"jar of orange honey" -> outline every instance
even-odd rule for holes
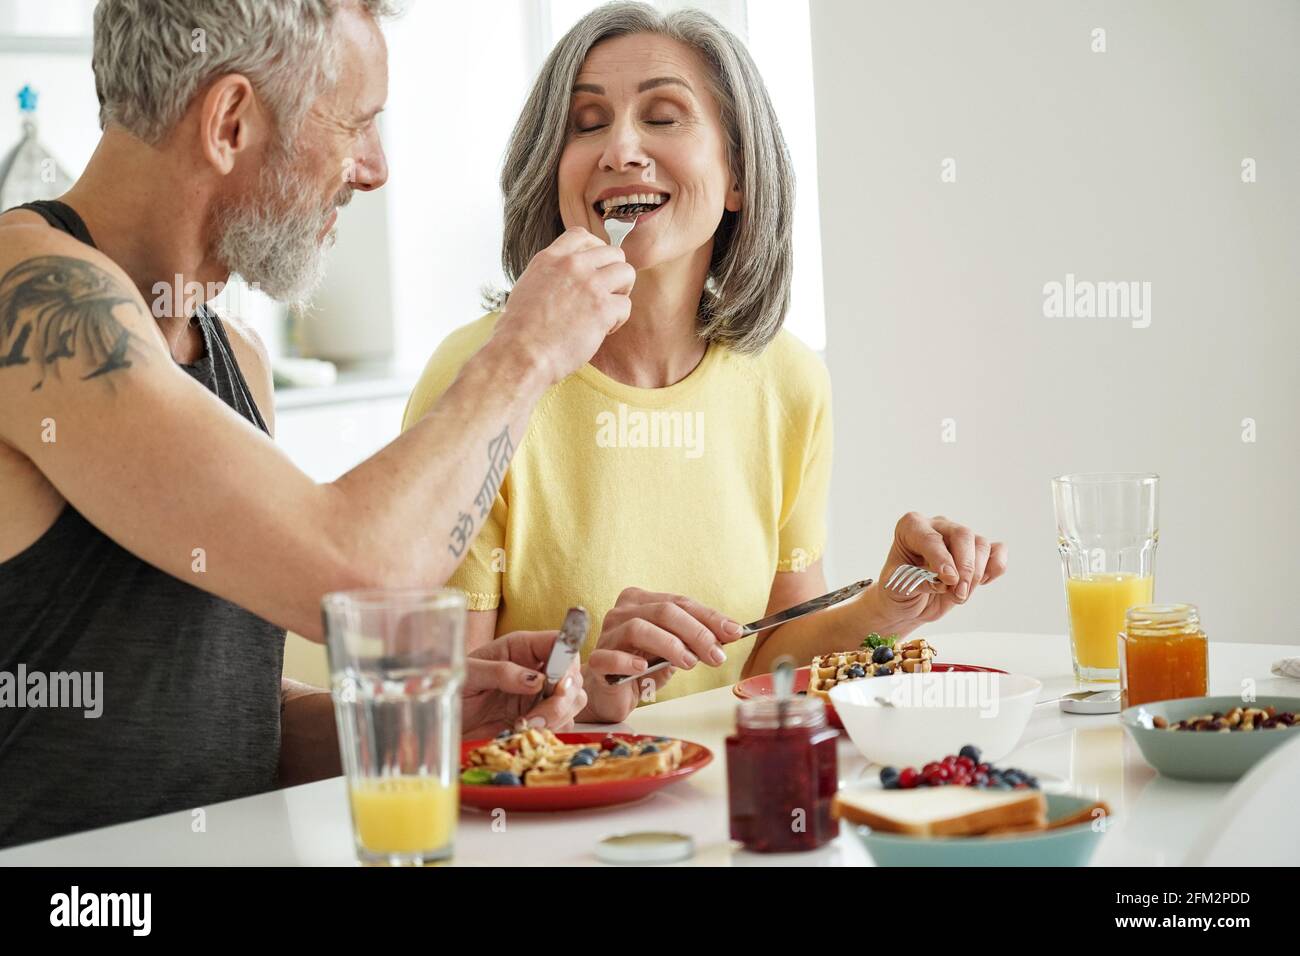
[[[1119,654],[1121,689],[1121,706],[1125,708],[1149,702],[1206,695],[1208,680],[1208,638],[1201,628],[1198,609],[1188,604],[1134,606],[1126,611],[1125,631],[1119,635]]]

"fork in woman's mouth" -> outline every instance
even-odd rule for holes
[[[659,192],[641,192],[637,191],[617,192],[611,190],[609,194],[593,203],[593,207],[601,214],[605,230],[612,246],[619,249],[628,234],[643,216],[651,215],[669,200],[669,196]]]
[[[598,200],[594,205],[604,220],[632,218],[649,213],[668,201],[669,196],[659,193],[643,193],[629,192],[629,193]]]
[[[611,246],[615,248],[621,248],[622,243],[635,226],[639,216],[635,214],[629,217],[620,217],[608,216],[602,221]]]

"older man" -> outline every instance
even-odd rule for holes
[[[17,208],[0,216],[0,674],[103,673],[102,716],[0,700],[0,846],[244,795],[337,769],[327,694],[281,688],[284,628],[321,640],[320,598],[327,591],[361,586],[440,585],[453,572],[477,511],[472,502],[497,471],[487,449],[519,442],[534,404],[547,387],[584,363],[628,314],[633,271],[618,252],[581,229],[568,232],[536,258],[518,283],[496,333],[419,425],[333,483],[315,484],[274,446],[271,380],[264,350],[251,330],[214,314],[186,288],[220,286],[233,271],[283,300],[301,300],[313,289],[340,205],[384,184],[388,173],[375,122],[387,95],[384,0],[100,0],[95,14],[94,69],[104,135],[83,176],[61,200]],[[465,724],[492,727],[507,710],[507,694],[534,693],[553,634],[520,634],[498,644],[468,669]],[[531,715],[538,722],[564,726],[585,703],[575,681]]]

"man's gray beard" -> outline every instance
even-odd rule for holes
[[[318,194],[309,183],[294,177],[292,158],[282,152],[264,169],[256,195],[241,203],[218,211],[215,226],[218,236],[216,252],[219,259],[231,272],[239,274],[245,282],[277,300],[292,305],[305,305],[323,278],[325,252],[335,241],[332,231],[322,242],[317,239],[329,213],[319,205]],[[330,206],[346,204],[351,191],[346,189]]]

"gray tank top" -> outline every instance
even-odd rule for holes
[[[162,572],[129,553],[93,526],[69,502],[46,533],[26,550],[0,565],[0,847],[259,793],[275,786],[280,746],[280,689],[285,631],[243,609]],[[239,368],[220,318],[203,306],[192,319],[203,331],[205,355],[184,370],[256,427],[268,431]],[[70,207],[55,201],[24,206],[84,243],[94,245],[83,221]],[[88,717],[89,707],[50,706],[58,683],[60,703],[73,701],[74,685],[92,695],[98,678],[100,717]],[[194,838],[189,826],[176,833],[177,841]],[[45,703],[36,706],[41,683]]]

